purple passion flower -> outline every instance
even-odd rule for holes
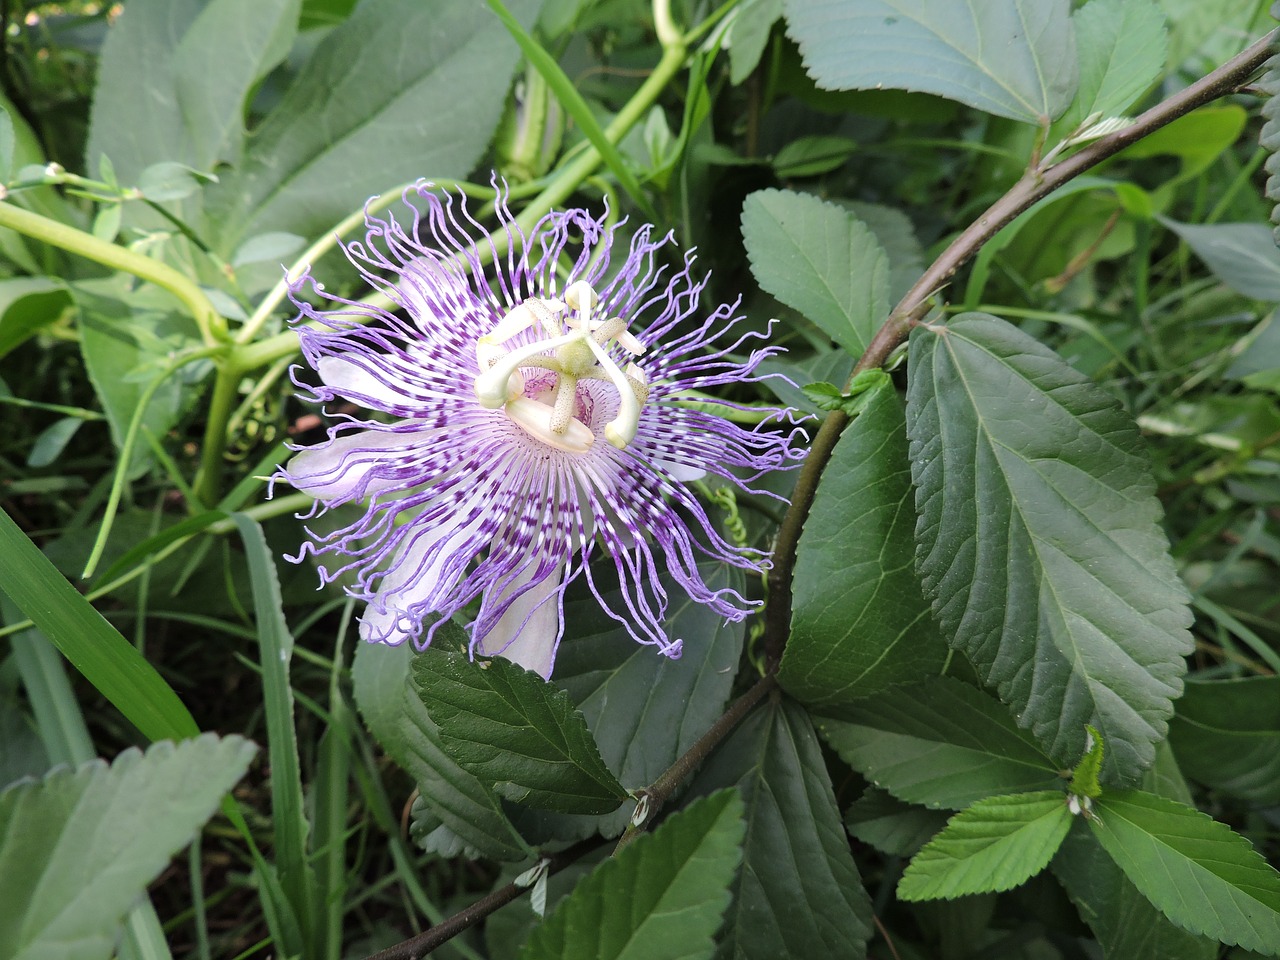
[[[757,572],[768,568],[768,555],[724,541],[688,484],[710,473],[741,487],[768,471],[794,466],[803,455],[802,435],[781,409],[752,431],[687,402],[691,392],[759,381],[753,371],[776,347],[748,348],[763,333],[734,334],[736,303],[699,316],[699,296],[707,280],[694,280],[692,253],[669,279],[657,253],[673,241],[642,226],[625,247],[616,227],[577,209],[547,214],[526,236],[515,223],[502,197],[493,205],[510,246],[482,264],[471,236],[486,232],[462,203],[423,184],[405,192],[402,219],[366,217],[367,238],[344,249],[366,280],[397,304],[404,316],[331,295],[306,275],[293,288],[302,350],[322,385],[301,386],[315,403],[346,401],[381,415],[365,420],[339,413],[325,443],[300,449],[277,477],[318,500],[311,513],[361,500],[366,506],[359,519],[327,535],[309,531],[295,563],[310,553],[319,558],[322,583],[346,576],[348,593],[367,601],[359,632],[369,642],[428,644],[436,625],[480,598],[471,633],[472,656],[501,655],[549,678],[562,632],[566,585],[582,576],[602,605],[636,640],[678,658],[683,642],[663,631],[669,596],[659,576],[665,571],[692,598],[736,622],[757,605],[732,590],[708,588],[697,567],[703,557]],[[598,551],[613,559],[623,601],[605,602],[589,562]],[[300,295],[305,286],[331,309],[318,310]]]

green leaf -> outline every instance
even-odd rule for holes
[[[63,417],[46,427],[35,439],[27,459],[27,466],[38,469],[48,466],[57,460],[84,421],[79,417]]]
[[[1158,219],[1182,238],[1223,283],[1245,296],[1264,301],[1280,302],[1280,253],[1268,228],[1259,223],[1239,223],[1198,225],[1184,224],[1163,218]]]
[[[191,738],[199,733],[198,726],[174,691],[128,640],[119,634],[60,573],[4,511],[0,511],[0,588],[103,696],[151,740]]]
[[[23,781],[0,794],[0,935],[0,955],[17,960],[63,957],[91,960],[111,957],[121,920],[170,859],[215,812],[221,798],[244,774],[257,748],[237,735],[220,738],[207,734],[179,744],[157,743],[145,753],[126,749],[110,766],[98,760],[75,769],[59,769],[40,782]]]
[[[911,857],[944,827],[949,817],[945,811],[931,810],[901,801],[882,789],[871,786],[846,812],[845,825],[851,835],[885,853],[896,856]]]
[[[1109,791],[1095,802],[1095,816],[1088,821],[1096,838],[1142,894],[1175,923],[1192,932],[1273,956],[1280,954],[1280,873],[1270,866],[1245,838],[1190,806],[1140,791]]]
[[[1125,149],[1119,156],[1125,160],[1134,160],[1165,155],[1177,157],[1181,163],[1181,169],[1174,183],[1193,178],[1205,170],[1238,141],[1249,118],[1248,112],[1237,103],[1220,106],[1204,106],[1175,120]]]
[[[156,203],[180,200],[196,192],[201,185],[195,169],[184,164],[170,161],[163,161],[149,166],[140,173],[136,186],[144,198]]]
[[[1274,242],[1280,245],[1280,55],[1274,55],[1267,61],[1264,72],[1256,84],[1267,94],[1260,111],[1266,119],[1260,134],[1260,145],[1267,153],[1265,169],[1269,176],[1266,183],[1266,196],[1276,204],[1271,211],[1271,220],[1276,226],[1273,231]]]
[[[742,648],[744,623],[727,622],[708,607],[685,598],[670,607],[665,625],[672,636],[685,637],[685,655],[677,661],[656,655],[652,648],[636,644],[621,625],[604,611],[601,602],[587,592],[569,594],[564,605],[568,635],[557,653],[554,681],[568,692],[595,737],[603,762],[625,784],[651,784],[704,733],[721,714],[731,692]],[[557,837],[585,837],[597,831],[613,836],[625,829],[631,812],[625,807],[599,818],[579,818],[570,830],[567,815],[539,813],[537,819],[553,821]],[[711,590],[743,589],[742,572],[722,563],[699,564],[700,573]],[[603,606],[620,609],[621,592],[605,592]],[[669,592],[677,588],[666,575],[661,582]]]
[[[222,252],[228,256],[244,237],[275,230],[316,237],[376,194],[426,175],[435,178],[462,178],[477,164],[500,118],[518,49],[500,21],[483,5],[470,0],[368,0],[325,37],[280,101],[246,142],[243,157],[206,194]],[[510,6],[521,23],[532,22],[536,0],[520,0]]]
[[[820,719],[819,730],[846,763],[901,800],[931,807],[960,809],[986,796],[1042,789],[1061,783],[1057,768],[1014,724],[1000,704],[980,690],[951,678],[938,678],[921,683],[894,687],[873,697],[844,706],[841,711],[842,720]]]
[[[864,411],[844,430],[817,493],[797,549],[791,637],[784,652],[778,679],[787,691],[812,708],[830,712],[851,698],[868,696],[890,685],[940,673],[949,655],[933,623],[912,566],[914,516],[903,406],[891,383],[870,394]]]
[[[782,699],[754,712],[715,753],[691,788],[694,793],[736,784],[746,804],[747,833],[743,865],[732,888],[734,899],[726,917],[717,956],[745,960],[787,957],[863,958],[872,929],[871,906],[849,850],[824,759],[810,720],[800,706]]]
[[[1184,772],[1193,779],[1216,789],[1261,805],[1280,803],[1280,677],[1260,676],[1240,679],[1209,682],[1189,682],[1170,726],[1170,741]]]
[[[888,261],[871,231],[849,212],[808,194],[766,189],[749,195],[742,212],[742,232],[753,275],[764,290],[805,316],[851,354],[860,355],[888,313]]]
[[[808,136],[789,142],[777,152],[773,159],[774,170],[778,177],[784,179],[818,176],[833,171],[844,165],[856,149],[856,143],[849,138],[836,136]]]
[[[783,0],[746,0],[735,12],[730,34],[729,53],[731,83],[736,86],[742,83],[752,72],[761,59],[774,25],[783,14]]]
[[[19,346],[41,329],[57,320],[71,304],[71,297],[65,286],[52,278],[38,277],[0,279],[0,359]]]
[[[1115,401],[1044,346],[1005,322],[984,314],[963,314],[944,327],[921,326],[911,333],[908,420],[913,476],[917,489],[917,564],[937,618],[952,645],[965,652],[985,682],[995,687],[1058,765],[1074,763],[1083,752],[1085,724],[1096,726],[1108,744],[1103,780],[1132,783],[1154,757],[1152,743],[1164,737],[1191,645],[1186,591],[1177,577],[1160,522],[1160,507],[1136,427]]]
[[[946,827],[911,860],[898,885],[897,894],[903,900],[951,899],[960,896],[1012,889],[1047,867],[1071,827],[1072,816],[1061,791],[1044,791],[984,798],[951,818]]]
[[[1163,74],[1168,45],[1163,13],[1151,0],[1090,0],[1072,15],[1079,61],[1079,88],[1071,105],[1055,126],[1055,132],[1069,134],[1095,112],[1104,118],[1120,115]]]
[[[6,185],[11,181],[13,172],[16,143],[16,135],[12,119],[4,106],[0,104],[0,185]]]
[[[727,790],[696,801],[669,817],[654,833],[639,837],[618,855],[603,862],[577,886],[535,930],[521,952],[521,960],[561,960],[568,956],[597,960],[708,960],[714,952],[713,936],[730,901],[729,886],[741,860],[744,829],[742,802],[734,791]]]
[[[99,169],[98,158],[105,153],[121,183],[132,184],[146,167],[161,160],[192,162],[196,160],[174,86],[182,39],[201,12],[203,0],[133,0],[108,31],[101,48],[85,156],[85,169]]]
[[[889,282],[889,302],[897,303],[921,276],[925,267],[923,250],[910,218],[899,209],[878,204],[859,201],[841,201],[841,205],[852,212],[873,233],[888,259],[890,271]]]
[[[244,122],[248,100],[260,81],[287,56],[296,36],[301,0],[213,0],[200,12],[178,45],[174,58],[174,84],[177,102],[191,143],[190,163],[199,170],[210,170],[219,162],[236,160],[244,137]],[[153,160],[181,159],[175,156],[154,155]]]
[[[79,310],[80,348],[90,379],[102,403],[117,450],[122,448],[130,422],[150,380],[158,375],[172,348],[168,338],[179,338],[190,329],[190,324],[127,293],[123,276],[109,281],[77,284],[71,289]],[[177,377],[172,377],[157,389],[143,415],[142,425],[160,438],[176,423],[184,401],[182,385]],[[137,477],[152,459],[144,444],[134,445],[129,476]]]
[[[442,745],[461,766],[511,800],[570,813],[605,813],[615,810],[628,795],[603,763],[583,716],[573,706],[565,692],[500,656],[486,661],[472,661],[467,654],[431,648],[417,658],[413,667],[414,683],[433,721],[440,727]]]
[[[1173,924],[1133,885],[1079,820],[1053,858],[1051,869],[1078,909],[1081,917],[1093,932],[1106,957],[1127,960],[1215,960],[1219,953],[1219,944],[1188,932]]]
[[[271,804],[275,863],[280,883],[293,909],[300,929],[308,934],[314,927],[311,916],[316,898],[315,877],[307,858],[307,836],[309,824],[303,804],[303,789],[294,716],[294,699],[289,674],[294,641],[283,615],[283,602],[275,563],[260,525],[244,513],[232,513],[231,518],[242,538],[250,579],[263,683],[264,709],[268,741],[268,759],[271,771]],[[305,941],[281,945],[285,953],[304,952],[310,944]]]
[[[464,845],[478,857],[511,861],[525,858],[525,846],[503,813],[499,801],[481,781],[457,765],[443,749],[440,732],[411,686],[410,675],[413,652],[409,646],[391,647],[385,645],[361,643],[356,648],[352,669],[353,695],[365,722],[384,750],[414,779],[423,800],[449,833],[436,834],[427,848],[444,856],[458,856]],[[437,644],[449,629],[465,644],[460,629],[448,624],[437,632]]]
[[[889,88],[932,93],[999,116],[1036,124],[1058,117],[1072,100],[1077,86],[1076,46],[1068,0],[992,0],[964,4],[943,0],[787,0],[788,33],[798,43],[807,70],[819,87],[834,90]]]

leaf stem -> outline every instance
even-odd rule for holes
[[[1140,115],[1132,125],[1102,138],[1047,168],[1030,170],[955,239],[927,269],[888,316],[853,369],[849,381],[865,370],[881,366],[931,308],[935,296],[949,284],[955,273],[1003,228],[1045,196],[1127,147],[1199,107],[1236,91],[1267,62],[1280,30],[1273,30],[1216,70]],[[776,670],[789,632],[791,617],[791,587],[797,544],[824,469],[849,418],[837,410],[824,419],[798,477],[791,503],[780,527],[773,554],[773,567],[768,575],[769,602],[765,612],[766,665],[770,672]]]
[[[109,243],[79,229],[21,208],[7,202],[0,202],[0,225],[112,268],[131,274],[169,291],[185,305],[197,324],[205,346],[216,346],[226,341],[228,336],[226,322],[197,284],[177,270],[161,262],[113,243]]]

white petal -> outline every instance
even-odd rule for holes
[[[559,594],[564,568],[561,564],[555,571],[516,599],[498,621],[475,645],[476,656],[502,656],[546,679],[550,678],[561,633]],[[520,576],[506,593],[511,593],[528,583],[536,571],[536,564],[530,564],[529,573]]]
[[[404,482],[404,478],[396,476],[392,468],[399,462],[409,460],[409,448],[435,441],[435,433],[431,431],[417,431],[402,433],[374,430],[362,430],[342,434],[329,442],[298,451],[285,468],[291,484],[300,491],[322,500],[340,500],[369,495]]]
[[[467,521],[467,511],[460,510],[447,520],[425,528],[399,550],[389,571],[379,583],[377,594],[360,619],[360,635],[364,640],[399,645],[409,638],[410,607],[417,606],[419,616],[443,605],[443,600],[466,571],[468,557],[458,558],[456,554],[469,540],[473,540],[482,523],[482,516]],[[446,576],[445,567],[450,558],[457,560]],[[438,549],[427,563],[427,554],[438,545]]]
[[[706,470],[681,464],[655,457],[653,463],[655,467],[667,473],[678,482],[689,483],[700,480],[706,476]]]
[[[355,402],[371,402],[389,407],[401,406],[406,401],[404,392],[389,385],[369,372],[366,368],[353,360],[347,356],[324,356],[319,358],[316,368],[322,381],[339,394]]]

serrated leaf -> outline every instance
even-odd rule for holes
[[[992,797],[981,800],[951,818],[944,830],[912,859],[896,888],[900,900],[949,899],[960,896],[1013,889],[1047,866],[1071,827],[1072,816],[1061,791],[1041,792]]]
[[[1268,174],[1266,185],[1266,196],[1276,204],[1271,210],[1271,220],[1276,226],[1273,231],[1274,242],[1280,245],[1280,95],[1280,55],[1274,55],[1267,61],[1264,71],[1257,84],[1268,96],[1260,109],[1265,121],[1260,133],[1260,144],[1267,153],[1265,169]]]
[[[1193,779],[1211,787],[1259,804],[1280,803],[1280,677],[1260,676],[1240,679],[1209,682],[1189,682],[1170,726],[1170,741],[1184,772]]]
[[[354,698],[367,726],[385,751],[414,779],[424,803],[453,836],[477,855],[500,860],[521,860],[526,854],[523,843],[507,819],[491,790],[452,760],[441,744],[441,735],[409,681],[413,652],[408,646],[390,647],[379,644],[362,644],[357,647],[352,668]],[[444,837],[445,847],[435,851],[450,856],[460,853],[456,843]],[[436,633],[439,640],[441,633],[454,628],[449,624]],[[456,631],[465,647],[465,636]]]
[[[817,492],[797,549],[791,635],[782,660],[778,680],[791,694],[813,708],[829,712],[853,698],[869,696],[890,685],[940,673],[949,655],[934,625],[912,565],[914,516],[903,406],[891,382],[869,396],[865,408],[842,434]]]
[[[1082,822],[1077,821],[1052,861],[1051,869],[1078,909],[1081,917],[1093,932],[1106,957],[1116,960],[1216,960],[1220,949],[1216,942],[1197,936],[1173,924],[1131,883]]]
[[[841,201],[841,205],[848,209],[871,230],[887,257],[890,269],[889,284],[889,302],[895,303],[902,298],[923,272],[925,266],[923,249],[910,218],[902,211],[896,208],[862,201]]]
[[[944,327],[918,326],[911,337],[907,423],[917,504],[917,567],[948,642],[965,652],[985,682],[995,687],[1058,765],[1073,763],[1083,751],[1085,723],[1095,725],[1109,745],[1103,780],[1132,783],[1154,757],[1152,743],[1164,737],[1191,645],[1187,596],[1170,558],[1153,481],[1136,426],[1111,398],[1043,345],[1001,320],[985,314],[963,314]]]
[[[785,0],[789,35],[798,43],[807,70],[819,87],[834,90],[887,88],[932,93],[999,116],[1036,124],[1058,117],[1073,99],[1077,84],[1076,46],[1068,0],[987,0],[981,3],[958,3],[945,0]]]
[[[483,5],[470,0],[367,0],[323,39],[280,101],[255,130],[234,170],[206,192],[211,218],[217,223],[220,251],[229,256],[244,237],[269,231],[286,231],[310,238],[332,226],[375,194],[427,175],[437,179],[465,177],[480,159],[502,112],[511,74],[519,59],[516,44],[500,21]],[[509,7],[522,23],[531,23],[537,4],[532,0],[520,0]]]
[[[713,936],[730,901],[728,887],[741,860],[744,828],[742,802],[735,791],[728,790],[696,801],[668,818],[657,830],[634,841],[618,855],[603,862],[577,886],[535,930],[519,955],[524,960],[561,960],[567,956],[598,960],[705,960],[713,955]]]
[[[911,857],[944,827],[949,817],[945,811],[932,810],[898,800],[885,790],[871,786],[845,813],[845,827],[851,835],[885,853],[896,856]]]
[[[1164,69],[1168,44],[1162,11],[1150,0],[1091,0],[1072,14],[1079,60],[1079,87],[1071,105],[1055,125],[1055,132],[1067,135],[1094,113],[1106,117],[1121,114],[1159,78]]]
[[[749,195],[743,206],[742,231],[752,272],[761,288],[805,316],[855,357],[861,354],[888,313],[888,261],[871,231],[849,212],[808,194],[766,189]]]
[[[1244,838],[1194,808],[1139,790],[1106,792],[1095,804],[1095,815],[1089,822],[1093,834],[1138,890],[1175,923],[1192,932],[1273,956],[1280,954],[1280,876]]]
[[[1184,224],[1160,217],[1161,222],[1180,236],[1223,283],[1245,296],[1271,302],[1280,302],[1280,251],[1273,240],[1271,233],[1264,225],[1256,223],[1219,223],[1203,225]]]
[[[62,957],[92,960],[111,956],[121,920],[169,860],[215,812],[222,795],[243,776],[257,748],[236,735],[219,738],[208,734],[181,743],[159,742],[143,752],[127,749],[110,766],[98,760],[74,770],[60,769],[39,782],[22,781],[0,794],[0,931],[0,955],[17,960]]]
[[[986,693],[952,678],[938,678],[920,683],[893,687],[877,695],[842,707],[839,720],[822,718],[818,730],[846,763],[898,798],[932,808],[960,809],[985,796],[1043,789],[1061,782],[1055,766],[1013,722],[1001,705]]]
[[[744,623],[727,622],[708,607],[686,599],[672,604],[666,623],[671,636],[685,637],[685,654],[677,661],[654,655],[652,649],[637,644],[589,591],[571,589],[565,604],[566,635],[557,654],[554,682],[568,691],[593,733],[606,766],[625,784],[651,784],[706,731],[722,712],[731,692],[743,644]],[[539,812],[534,819],[562,838],[581,838],[598,831],[612,837],[625,829],[631,812],[625,807],[597,819]],[[742,590],[742,572],[721,563],[707,562],[698,567],[709,588]],[[618,609],[622,594],[608,590],[603,606]],[[676,587],[664,574],[662,584],[670,591]]]
[[[582,714],[575,709],[566,692],[502,657],[473,662],[467,654],[432,648],[416,658],[413,669],[414,684],[432,720],[440,727],[442,744],[458,764],[511,800],[570,813],[602,814],[615,810],[628,795],[604,764]]]
[[[809,718],[799,706],[783,699],[753,713],[718,750],[690,788],[694,793],[736,784],[746,803],[747,834],[743,866],[732,888],[734,899],[726,917],[717,957],[770,960],[780,957],[863,957],[872,931],[871,906],[848,847],[823,755]]]

